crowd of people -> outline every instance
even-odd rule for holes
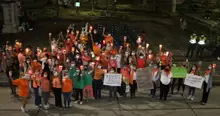
[[[50,93],[53,92],[55,99],[55,106],[59,108],[67,108],[71,107],[70,101],[74,98],[74,102],[82,105],[84,102],[88,102],[89,98],[93,98],[97,100],[102,99],[103,80],[105,73],[118,73],[122,74],[122,82],[120,87],[114,87],[110,86],[108,87],[109,93],[109,101],[115,100],[113,99],[119,96],[125,96],[130,92],[130,98],[132,99],[136,98],[137,84],[136,79],[137,81],[136,70],[152,66],[153,88],[150,92],[151,96],[155,98],[156,94],[157,82],[160,82],[160,93],[159,100],[167,100],[167,96],[169,92],[170,85],[172,84],[171,91],[172,95],[174,92],[174,86],[176,81],[178,81],[178,92],[181,86],[185,88],[183,79],[174,78],[173,80],[171,69],[174,65],[172,61],[172,53],[164,50],[162,45],[158,45],[159,51],[152,52],[151,47],[146,41],[146,36],[141,33],[136,42],[137,43],[129,43],[126,36],[122,36],[122,45],[117,46],[111,34],[107,33],[105,27],[101,33],[87,23],[85,27],[83,27],[81,32],[75,29],[73,24],[67,29],[65,34],[61,32],[57,37],[49,33],[49,40],[51,47],[49,51],[46,47],[42,49],[38,46],[35,50],[31,45],[24,46],[21,41],[16,40],[14,44],[7,42],[4,47],[3,51],[1,53],[1,67],[8,77],[12,95],[16,97],[19,96],[21,99],[21,109],[23,112],[27,112],[26,105],[28,100],[33,94],[36,107],[40,107],[42,106],[46,109],[50,108],[48,101],[51,95]],[[201,62],[190,67],[188,61],[187,61],[180,65],[190,71],[188,73],[201,76],[205,78],[201,103],[203,105],[207,102],[210,90],[212,86],[212,77],[215,71],[215,65],[211,64],[206,70],[205,74],[201,74]],[[188,99],[193,100],[196,88],[192,87],[189,87]],[[16,86],[18,89],[18,95],[16,91]]]

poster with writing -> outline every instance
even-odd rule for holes
[[[204,78],[200,76],[189,74],[188,73],[185,79],[184,84],[186,85],[200,89],[202,88],[202,85],[204,81]]]
[[[137,78],[136,82],[137,80],[138,92],[142,93],[146,93],[150,91],[149,90],[153,88],[152,79],[152,68],[146,67],[147,68],[138,69],[136,73]]]
[[[106,73],[104,76],[104,85],[111,86],[121,86],[122,80],[122,75],[120,74],[114,74]]]
[[[185,78],[187,74],[187,72],[186,68],[182,67],[173,67],[171,71],[173,76],[173,78]]]

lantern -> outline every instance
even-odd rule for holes
[[[146,46],[147,50],[149,48],[149,44],[147,42]]]
[[[80,31],[76,30],[76,34],[79,34],[79,32]]]
[[[162,50],[162,45],[160,43],[159,47],[160,53]]]
[[[107,44],[106,43],[106,40],[103,40],[103,45]]]
[[[98,55],[96,58],[96,61],[99,61],[100,59],[100,57]]]
[[[138,37],[137,42],[139,45],[141,43],[141,39],[142,38]]]
[[[169,54],[168,50],[165,55],[168,56]]]
[[[107,73],[107,70],[105,69],[102,70],[104,71],[102,72]]]
[[[127,36],[124,36],[124,42],[126,42],[127,38]]]
[[[152,59],[152,55],[150,53],[148,56],[149,61],[150,60]]]
[[[66,54],[66,50],[64,48],[63,53],[64,54]]]
[[[67,35],[69,33],[69,29],[67,29]]]
[[[84,68],[83,64],[82,66],[81,64],[80,69],[83,70]]]
[[[62,71],[63,67],[62,65],[59,65],[59,71]]]
[[[92,31],[93,27],[91,25],[89,28],[89,31]]]
[[[126,46],[129,47],[129,46],[128,42]]]
[[[213,64],[213,68],[215,69],[216,68],[216,64]]]
[[[113,47],[113,43],[109,44],[112,46],[110,47]]]

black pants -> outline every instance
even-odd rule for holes
[[[160,82],[160,99],[161,101],[163,97],[164,100],[167,100],[167,96],[169,91],[169,87],[170,85],[169,84],[167,85],[162,84],[162,82]]]
[[[135,98],[136,96],[135,95],[137,87],[137,85],[136,80],[133,80],[133,84],[129,84],[130,86],[130,96],[131,98]]]
[[[186,56],[187,58],[190,54],[191,59],[193,56],[193,54],[196,47],[196,44],[190,44],[188,47],[187,53]]]
[[[55,98],[55,106],[58,107],[62,107],[62,103],[61,94],[61,88],[53,88],[53,90]]]
[[[83,89],[77,89],[76,87],[75,91],[76,89],[76,98],[75,96],[76,100],[77,101],[83,101]]]
[[[203,87],[203,92],[202,101],[203,103],[207,103],[210,91],[210,89],[207,90],[209,91],[206,90],[207,86],[207,84],[208,83],[204,82]]]
[[[95,80],[93,81],[94,83],[94,89],[93,87],[94,91],[94,95],[95,99],[101,99],[101,92],[102,84],[102,80]]]
[[[151,89],[151,93],[152,97],[155,97],[156,93],[156,82],[152,82],[153,84],[153,89]]]
[[[205,45],[199,45],[196,53],[196,58],[202,58],[204,49],[205,49]]]
[[[182,85],[182,92],[186,91],[185,90],[185,86],[183,82],[183,78],[173,78],[173,80],[171,88],[171,91],[172,95],[175,87],[175,83],[178,79],[178,86],[177,90],[179,93],[179,91]]]
[[[109,86],[109,100],[111,101],[113,96],[114,99],[116,99],[117,95],[117,87],[111,86]]]

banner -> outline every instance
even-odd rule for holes
[[[147,68],[138,69],[136,73],[137,78],[136,83],[137,81],[138,91],[138,92],[145,93],[149,92],[150,89],[153,89],[152,78],[152,68],[146,67]]]
[[[203,81],[204,83],[204,78],[200,76],[190,74],[186,74],[188,75],[186,76],[184,84],[189,86],[192,87],[198,88],[201,89],[202,87]]]
[[[171,71],[173,76],[173,78],[185,78],[187,74],[187,72],[186,68],[182,67],[173,67]]]
[[[122,75],[120,74],[114,74],[106,73],[104,76],[104,85],[111,86],[121,86],[122,80]]]

